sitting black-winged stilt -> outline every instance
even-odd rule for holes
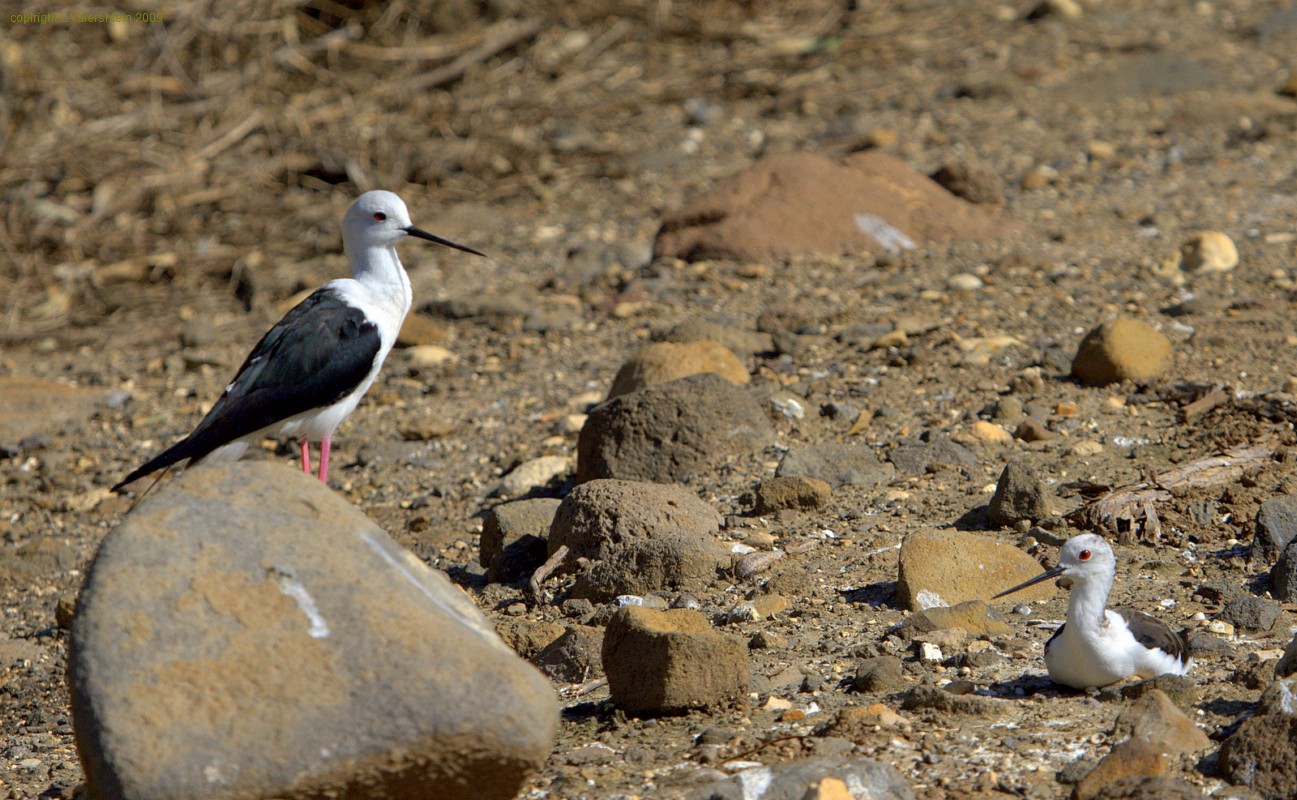
[[[332,436],[336,428],[354,409],[374,381],[395,340],[412,302],[411,284],[396,252],[396,244],[409,235],[477,255],[482,253],[423,231],[412,224],[405,204],[395,193],[369,190],[354,202],[342,219],[344,250],[352,267],[354,278],[332,280],[303,300],[263,336],[210,411],[187,437],[146,462],[112,488],[115,492],[146,475],[183,460],[236,460],[255,440],[280,434],[300,439],[304,472],[311,473],[309,442],[320,441],[319,480],[327,482]]]
[[[1066,576],[1072,583],[1065,623],[1058,628],[1045,645],[1045,660],[1050,678],[1056,683],[1077,688],[1101,687],[1132,676],[1152,677],[1164,674],[1184,675],[1193,667],[1193,661],[1185,640],[1157,618],[1143,612],[1127,608],[1106,609],[1106,604],[1115,578],[1116,562],[1112,549],[1101,536],[1084,534],[1069,539],[1062,548],[1057,566],[1028,581],[994,596],[998,598],[1051,578]]]

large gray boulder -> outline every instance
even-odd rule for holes
[[[69,676],[77,744],[86,771],[87,797],[144,800],[240,798],[511,798],[547,757],[557,730],[558,708],[549,682],[505,646],[466,594],[401,547],[330,489],[302,473],[266,461],[193,468],[143,503],[106,537],[86,579],[73,628]]]

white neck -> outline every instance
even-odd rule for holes
[[[1084,630],[1096,630],[1105,623],[1106,604],[1112,587],[1114,575],[1089,576],[1075,580],[1070,596],[1067,611],[1067,623]]]
[[[367,248],[353,252],[349,248],[345,248],[352,266],[354,279],[366,288],[377,302],[382,303],[398,322],[407,314],[412,302],[412,289],[408,276],[399,259],[394,245]]]

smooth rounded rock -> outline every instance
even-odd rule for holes
[[[864,151],[837,161],[812,153],[785,153],[765,157],[665,219],[655,241],[655,255],[695,261],[710,258],[733,258],[761,261],[781,259],[800,253],[853,253],[906,250],[926,241],[986,240],[1014,231],[1017,227],[955,196],[894,157],[877,151]]]
[[[577,483],[602,478],[615,478],[666,483],[687,482],[697,474],[709,471],[728,457],[754,453],[776,441],[772,422],[751,394],[714,373],[691,376],[617,397],[592,409],[578,439]]]
[[[1219,231],[1206,230],[1197,233],[1181,247],[1181,268],[1187,272],[1204,273],[1218,273],[1232,271],[1239,264],[1239,256],[1236,246],[1229,236]]]
[[[1040,565],[1024,552],[991,536],[950,530],[914,532],[906,536],[902,543],[898,569],[897,600],[903,607],[914,611],[971,600],[988,600],[996,594],[1034,577],[1043,571]],[[1054,591],[1052,585],[1047,582],[1019,591],[1002,602],[1029,602],[1047,597]]]
[[[1129,318],[1120,318],[1098,325],[1088,333],[1081,343],[1072,365],[1072,374],[1084,383],[1094,386],[1101,386],[1125,380],[1144,382],[1155,380],[1165,374],[1171,366],[1172,350],[1170,340],[1154,327],[1143,321]]]
[[[318,480],[280,464],[248,461],[227,465],[193,467],[145,501],[106,537],[87,576],[73,625],[69,672],[75,733],[86,776],[88,797],[138,800],[353,797],[416,798],[511,798],[549,753],[558,725],[558,705],[547,680],[507,648],[475,605],[441,573],[430,569]]]
[[[624,363],[617,373],[608,395],[609,399],[648,387],[658,385],[693,375],[709,373],[717,374],[737,386],[750,382],[748,370],[733,352],[717,342],[702,340],[687,342],[661,342],[647,345]]]

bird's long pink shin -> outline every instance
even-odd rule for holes
[[[327,485],[327,479],[330,460],[331,446],[331,436],[326,436],[321,440],[319,480]]]
[[[303,472],[307,474],[312,474],[310,463],[310,459],[309,442],[304,438],[300,443],[301,448],[302,466]]]

